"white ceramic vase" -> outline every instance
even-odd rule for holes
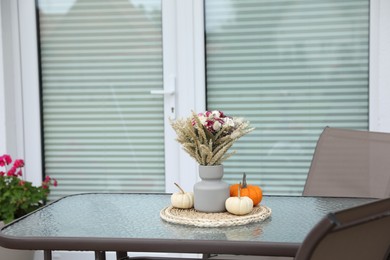
[[[207,166],[199,165],[199,175],[202,180],[194,185],[194,206],[195,210],[203,212],[222,212],[226,211],[225,204],[226,199],[230,196],[229,184],[222,180],[224,171],[223,170],[223,165]]]

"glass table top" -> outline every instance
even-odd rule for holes
[[[65,197],[44,207],[30,215],[2,228],[0,235],[21,238],[27,237],[34,238],[70,238],[74,237],[103,238],[169,239],[202,240],[249,241],[256,241],[296,243],[301,243],[312,227],[323,217],[328,213],[374,201],[372,199],[352,198],[289,197],[285,196],[265,196],[261,204],[271,208],[272,216],[263,222],[231,227],[206,228],[187,226],[169,223],[161,219],[159,214],[162,209],[170,205],[170,194],[103,194],[82,194]]]

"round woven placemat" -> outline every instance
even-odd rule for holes
[[[251,212],[243,216],[238,216],[227,212],[217,213],[208,213],[196,211],[195,209],[181,209],[175,208],[171,206],[166,207],[160,211],[160,217],[164,220],[171,223],[193,226],[200,227],[221,227],[236,226],[259,222],[263,221],[268,218],[271,214],[271,209],[263,205],[261,205],[253,208]]]

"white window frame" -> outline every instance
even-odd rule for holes
[[[369,129],[373,131],[390,132],[390,73],[389,75],[390,67],[390,1],[386,0],[371,0],[370,5],[370,27],[369,74]]]
[[[0,77],[0,133],[1,139],[0,146],[1,150],[25,158],[27,179],[37,183],[41,181],[42,166],[39,94],[38,61],[35,8],[35,0],[1,0],[0,13],[2,20],[1,32]],[[205,110],[205,104],[204,23],[203,0],[163,0],[163,6],[164,68],[164,77],[171,75],[176,75],[176,117],[182,117],[187,116],[191,110],[200,111]],[[390,76],[388,72],[390,68],[390,1],[384,0],[372,0],[370,6],[370,46],[369,83],[370,87],[369,102],[369,130],[374,131],[390,132]],[[166,171],[171,174],[167,179],[166,192],[172,192],[174,188],[172,182],[179,181],[185,189],[191,189],[197,179],[196,168],[196,163],[180,149],[179,144],[175,144],[170,148],[166,150],[167,159],[174,158],[175,162],[166,163]],[[173,131],[167,126],[165,136],[167,144],[175,138]],[[9,19],[10,26],[4,26],[4,16]],[[18,119],[12,122],[7,121],[12,117]],[[6,101],[9,96],[16,102]],[[164,79],[164,89],[168,88],[167,84]]]

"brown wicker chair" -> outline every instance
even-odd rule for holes
[[[331,196],[385,198],[390,197],[390,134],[386,133],[340,129],[327,127],[325,128],[318,141],[304,189],[303,196]]]

